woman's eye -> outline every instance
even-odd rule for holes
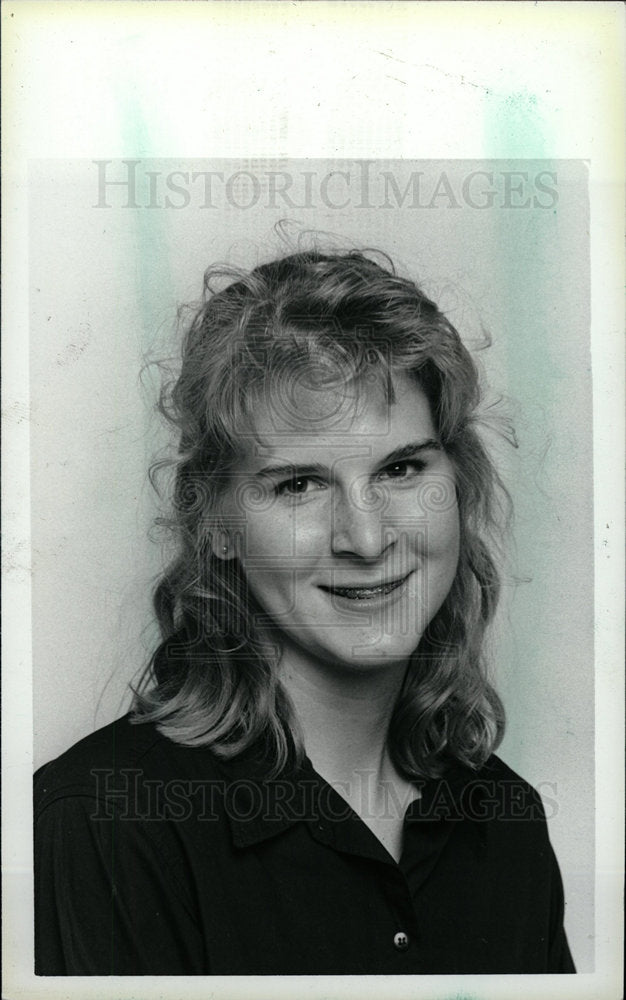
[[[323,484],[309,477],[303,476],[284,481],[275,487],[276,494],[280,496],[299,497],[323,488]]]
[[[393,463],[382,470],[379,474],[379,479],[384,480],[403,480],[410,479],[422,472],[426,466],[425,462],[417,460],[401,461]]]

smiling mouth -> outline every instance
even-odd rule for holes
[[[402,586],[408,578],[409,574],[392,582],[371,587],[334,587],[320,586],[321,589],[330,594],[345,598],[352,600],[371,600],[378,597],[387,595]]]

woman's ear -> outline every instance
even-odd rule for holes
[[[226,531],[218,531],[213,533],[211,540],[211,548],[215,557],[223,561],[227,561],[233,558],[235,554],[234,546],[230,537]]]

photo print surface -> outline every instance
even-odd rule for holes
[[[29,172],[30,370],[32,404],[33,688],[36,767],[129,711],[132,693],[160,639],[151,604],[154,585],[173,554],[171,533],[154,521],[167,516],[167,465],[160,480],[166,495],[158,497],[147,478],[150,466],[176,456],[176,439],[155,410],[162,379],[177,369],[182,332],[202,292],[205,269],[217,265],[241,273],[297,252],[387,254],[400,277],[414,281],[457,331],[477,366],[484,393],[480,430],[512,499],[515,512],[503,548],[501,601],[488,640],[489,674],[506,710],[506,732],[497,754],[540,793],[565,886],[565,929],[578,972],[593,972],[594,856],[593,492],[588,168],[581,160],[156,159],[136,158],[32,161]],[[238,552],[262,609],[310,638],[331,657],[385,647],[391,633],[405,637],[420,624],[373,611],[382,586],[371,571],[329,579],[334,598],[320,614],[304,588],[293,613],[294,579],[318,551],[309,531],[331,480],[347,491],[364,478],[370,485],[355,503],[361,515],[377,519],[377,535],[403,521],[405,538],[446,537],[446,489],[433,492],[421,512],[411,509],[398,478],[421,474],[420,456],[394,454],[414,425],[418,445],[437,436],[425,412],[409,402],[399,430],[387,424],[381,399],[362,408],[335,372],[324,407],[287,389],[265,416],[264,434],[282,438],[280,501],[291,495],[289,513],[261,491],[236,494],[228,513],[247,549]],[[305,479],[295,454],[326,442],[332,455],[355,418],[347,403],[356,407],[360,448],[335,462],[313,456],[328,471]],[[445,561],[440,564],[441,596],[432,595],[431,616],[451,584]],[[381,450],[373,429],[381,427],[393,446]],[[453,470],[436,467],[433,475],[440,487]],[[369,632],[357,602],[368,603]],[[299,524],[310,525],[298,533],[292,514],[297,501]],[[396,497],[392,515],[379,496]],[[403,583],[405,565],[389,584]]]

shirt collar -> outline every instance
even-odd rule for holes
[[[224,807],[235,847],[244,848],[270,839],[299,823],[307,823],[316,839],[333,846],[358,842],[361,821],[343,797],[315,771],[309,759],[305,757],[300,765],[290,764],[277,779],[265,779],[262,761],[246,756],[229,761],[219,760],[217,766],[224,783]],[[408,823],[429,821],[437,823],[467,818],[462,807],[462,799],[466,786],[476,777],[476,773],[459,764],[449,768],[443,778],[415,780],[415,784],[421,794],[409,807],[406,816]]]

